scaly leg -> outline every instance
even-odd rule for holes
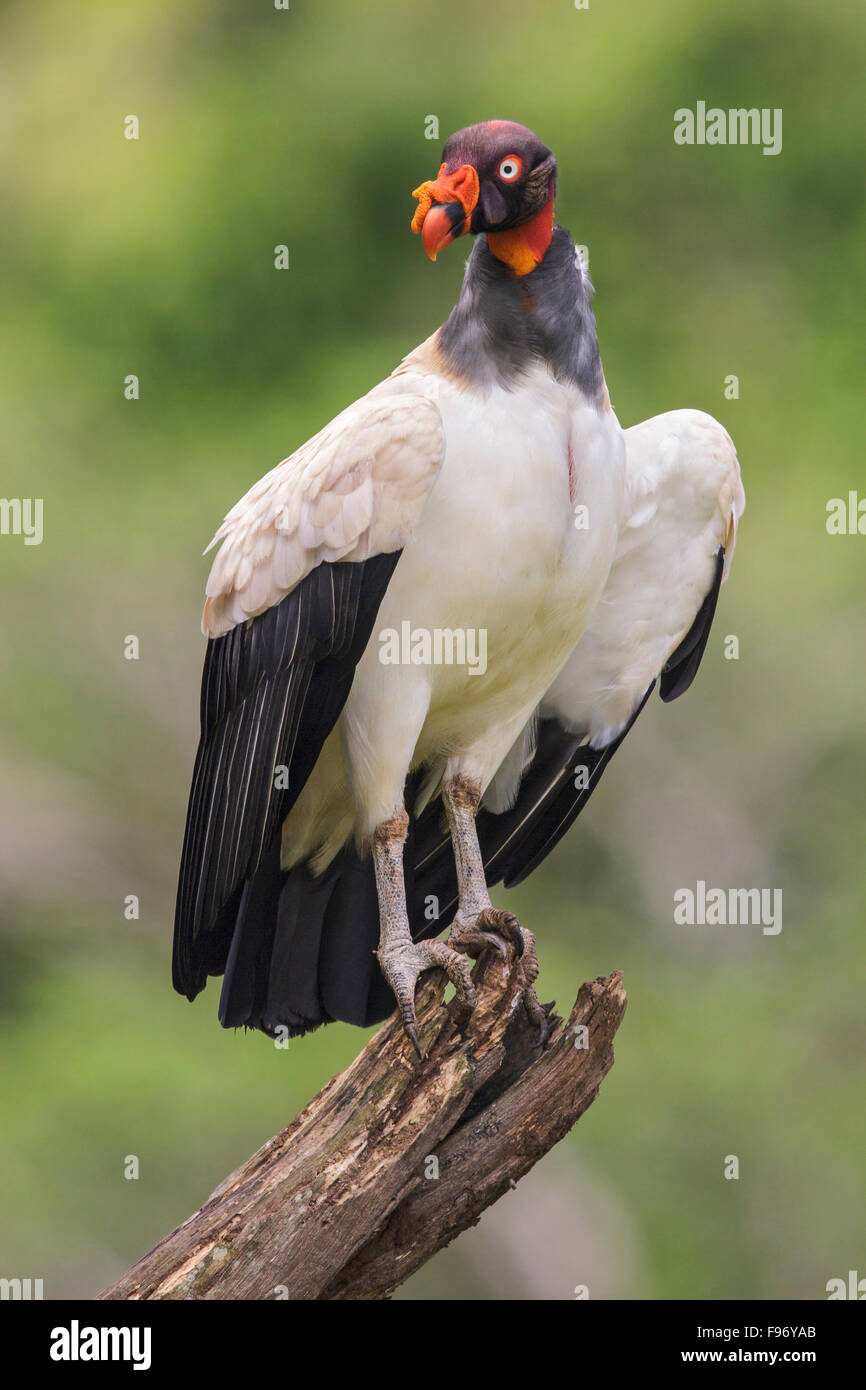
[[[454,985],[460,1004],[471,1009],[476,1005],[476,995],[471,979],[469,962],[456,949],[440,941],[412,942],[407,910],[402,859],[409,821],[404,808],[400,807],[390,818],[376,827],[372,839],[372,847],[380,915],[380,938],[377,956],[381,969],[396,998],[404,1029],[420,1058],[421,1051],[418,1039],[414,998],[417,979],[423,971],[440,966]]]
[[[538,1000],[534,987],[538,966],[534,935],[520,924],[513,914],[493,907],[489,894],[477,832],[476,817],[480,800],[480,786],[463,774],[443,782],[442,794],[454,852],[458,885],[458,907],[448,939],[451,948],[476,956],[489,946],[497,949],[504,958],[507,953],[507,944],[513,945],[526,983],[524,1005],[530,1018],[546,1038],[548,1029],[547,1015]]]

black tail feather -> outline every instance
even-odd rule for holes
[[[360,859],[353,849],[346,848],[341,854],[339,876],[325,917],[319,966],[319,979],[324,1006],[331,1017],[361,1026],[367,1025],[371,987],[379,972],[374,952],[378,941],[379,915],[374,872],[371,859]],[[389,992],[385,1016],[393,1010],[393,999]]]
[[[255,875],[243,885],[226,962],[218,1017],[225,1028],[246,1025],[261,1006],[265,996],[271,951],[277,919],[277,911],[283,876],[279,866],[279,838],[275,837]]]

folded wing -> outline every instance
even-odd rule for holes
[[[508,887],[522,880],[545,858],[579,814],[658,681],[664,701],[682,695],[693,680],[705,648],[721,583],[728,571],[745,501],[734,444],[721,424],[700,411],[681,410],[655,417],[625,432],[627,451],[627,507],[613,564],[604,592],[587,630],[540,706],[534,738],[524,740],[525,755],[508,758],[487,792],[477,822],[488,882],[504,881]],[[432,894],[440,901],[436,931],[448,923],[456,902],[454,870],[436,811],[430,806],[414,825],[414,891],[418,911]]]
[[[208,977],[225,969],[245,888],[273,846],[282,823],[306,781],[346,699],[392,573],[420,515],[441,462],[443,447],[441,418],[434,402],[400,384],[393,392],[380,388],[350,407],[321,432],[257,483],[228,515],[212,543],[222,542],[208,580],[203,629],[209,635],[202,684],[200,741],[193,774],[178,886],[173,959],[174,987],[193,998]],[[265,952],[268,943],[258,940],[254,950]],[[234,941],[234,955],[245,943]]]

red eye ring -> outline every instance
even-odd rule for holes
[[[504,182],[509,183],[514,182],[521,176],[523,169],[523,161],[519,155],[512,153],[501,160],[497,169],[497,176]]]

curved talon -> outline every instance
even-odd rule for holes
[[[538,976],[539,970],[535,937],[533,932],[525,928],[520,928],[522,936],[522,967],[528,983],[532,984]]]
[[[523,998],[523,1006],[532,1025],[538,1028],[539,1032],[538,1046],[544,1047],[552,1031],[550,1020],[547,1012],[538,999],[534,986],[527,983]]]
[[[455,917],[449,938],[449,944],[453,949],[477,956],[485,949],[494,948],[498,950],[502,959],[506,959],[509,945],[513,946],[516,958],[523,957],[525,946],[525,934],[514,914],[490,907],[479,912],[475,917],[462,921],[459,916]]]
[[[405,1014],[401,1009],[403,1027],[404,1031],[409,1038],[413,1046],[415,1052],[419,1060],[423,1060],[423,1055],[414,1022],[412,1018],[407,1019]]]
[[[478,925],[482,923],[484,927],[497,933],[514,947],[515,955],[518,959],[523,956],[525,948],[525,938],[526,934],[515,915],[509,912],[490,907],[480,914]]]
[[[395,996],[404,1031],[410,1040],[419,1058],[423,1056],[418,1038],[415,1005],[415,993],[418,977],[425,971],[437,967],[443,969],[455,987],[457,998],[461,1006],[469,1010],[475,1009],[477,999],[467,960],[447,944],[437,941],[414,942],[401,940],[395,944],[382,947],[376,952],[382,971]]]

